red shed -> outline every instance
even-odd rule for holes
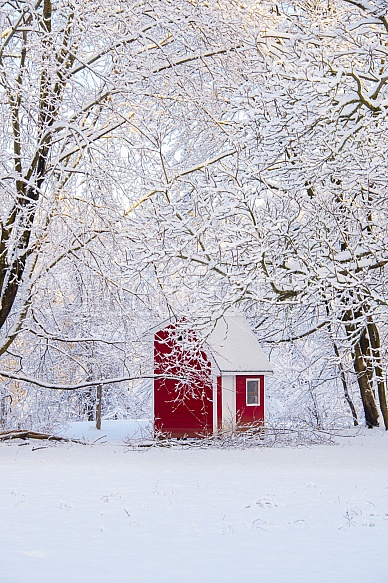
[[[211,331],[203,337],[184,322],[164,323],[156,331],[154,337],[154,374],[162,377],[154,379],[154,427],[155,435],[168,435],[172,437],[196,437],[213,434],[220,430],[230,429],[239,426],[244,427],[264,423],[264,391],[265,375],[272,372],[271,365],[242,313],[230,309],[217,322]]]

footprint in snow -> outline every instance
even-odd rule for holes
[[[252,524],[252,526],[256,529],[258,529],[266,531],[268,530],[268,528],[271,524],[264,520],[260,519],[255,519]]]
[[[259,507],[266,508],[274,508],[278,507],[278,505],[275,501],[270,498],[263,498],[256,502],[256,503]]]
[[[59,505],[59,507],[62,511],[63,510],[69,511],[71,509],[71,505],[70,504],[65,502],[61,502]]]
[[[113,501],[120,500],[121,498],[120,494],[118,492],[114,492],[112,493],[111,493],[102,497],[101,499],[104,503],[108,503]]]
[[[308,523],[303,519],[299,519],[288,523],[291,525],[298,527],[308,527]]]

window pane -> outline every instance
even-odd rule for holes
[[[259,381],[257,380],[247,380],[247,386],[246,384],[247,392],[247,404],[259,404]]]

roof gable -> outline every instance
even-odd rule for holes
[[[272,373],[273,369],[260,344],[249,325],[243,313],[230,307],[217,321],[215,325],[202,331],[201,335],[205,340],[206,351],[220,373],[233,374],[251,373],[255,374]],[[170,317],[148,331],[156,333],[169,327],[182,326],[186,329],[191,329],[190,325],[182,319],[180,322]]]
[[[228,310],[217,322],[214,328],[207,338],[207,342],[212,356],[221,373],[269,373],[273,372],[272,366],[242,313],[234,310]]]

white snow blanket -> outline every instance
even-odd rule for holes
[[[203,449],[155,448],[130,450],[118,439],[127,435],[128,423],[116,423],[117,430],[103,422],[107,444],[99,440],[96,445],[58,444],[39,442],[0,444],[1,479],[0,484],[0,582],[5,583],[258,583],[352,583],[364,580],[387,583],[388,499],[388,435],[379,430],[367,431],[356,437],[338,438],[338,445],[293,448],[227,449]],[[68,433],[96,432],[84,427],[70,427]]]

